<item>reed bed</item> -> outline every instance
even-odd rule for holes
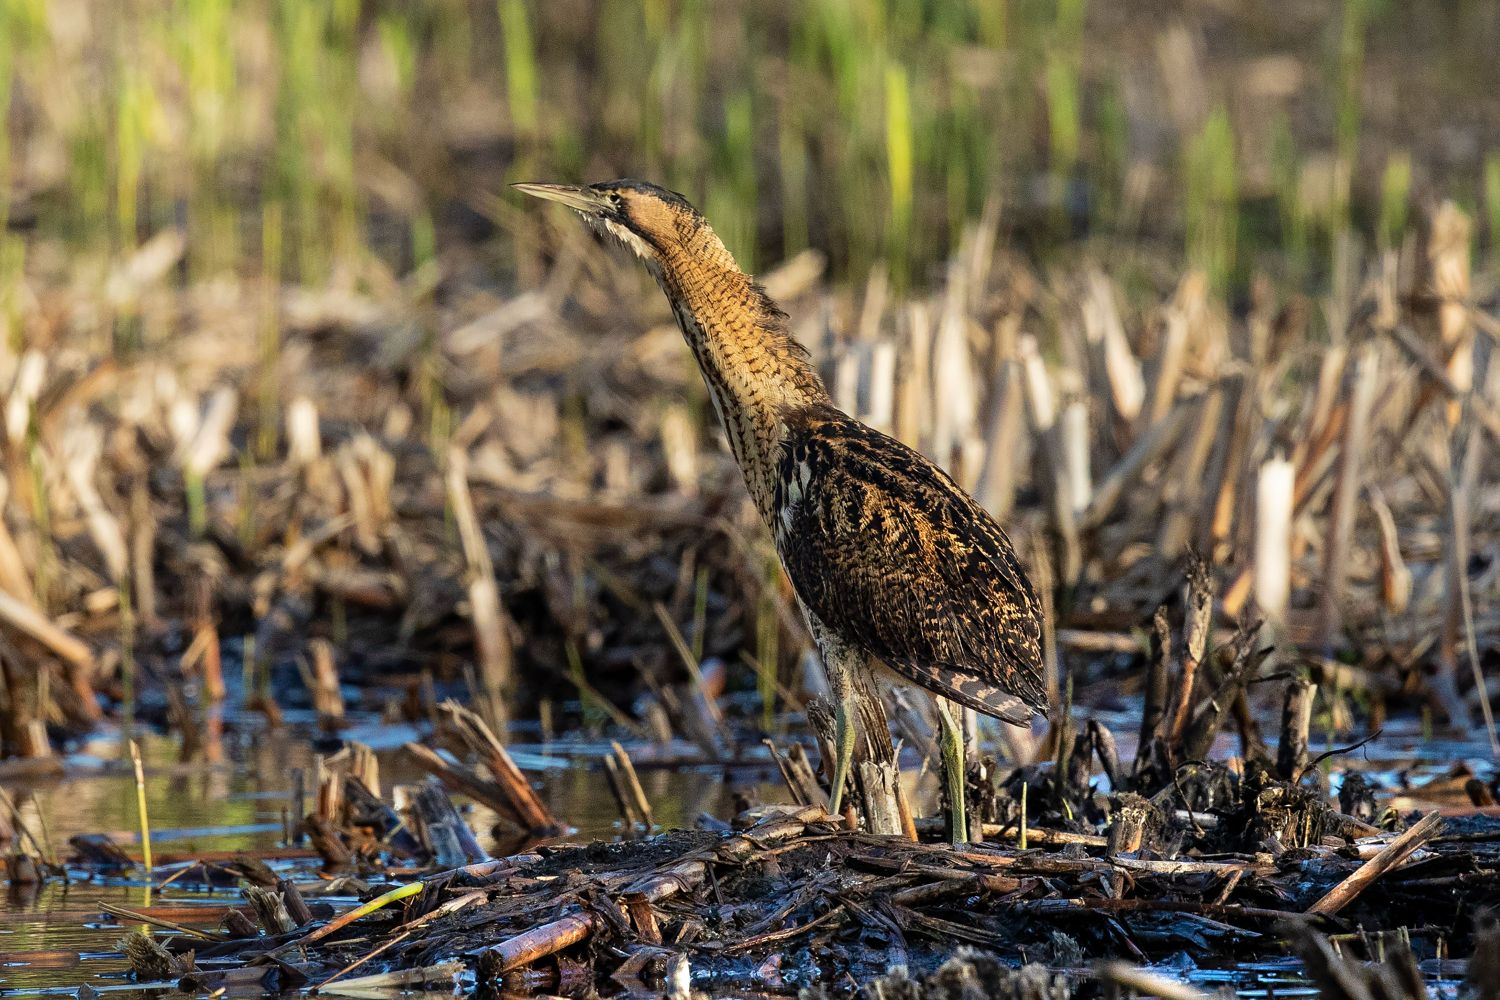
[[[452,254],[402,280],[369,264],[357,286],[330,289],[224,278],[183,290],[167,278],[186,250],[181,233],[160,234],[97,286],[24,280],[26,348],[3,357],[6,513],[0,548],[8,753],[46,755],[45,731],[81,733],[110,705],[165,711],[160,680],[180,679],[198,712],[234,685],[269,711],[300,668],[326,717],[337,719],[338,668],[407,683],[417,715],[439,684],[467,682],[492,722],[546,699],[579,699],[584,715],[646,732],[654,718],[715,747],[723,722],[694,709],[704,684],[758,688],[768,709],[796,703],[808,643],[666,309],[625,262],[597,254],[582,234],[538,218],[531,238],[550,252],[533,290],[501,295],[475,262]],[[894,296],[882,268],[856,291],[829,291],[810,252],[764,275],[771,294],[788,304],[842,406],[930,453],[1008,524],[1053,600],[1049,654],[1087,683],[1143,659],[1145,626],[1191,552],[1213,565],[1210,629],[1263,618],[1284,665],[1311,668],[1336,719],[1380,715],[1387,700],[1427,703],[1458,727],[1489,718],[1480,679],[1499,644],[1496,318],[1473,294],[1464,214],[1445,202],[1407,249],[1340,260],[1347,280],[1321,301],[1282,295],[1263,282],[1244,311],[1226,309],[1202,271],[1188,271],[1146,293],[1091,259],[1042,274],[1001,244],[993,211],[972,227],[939,288],[924,297]],[[135,358],[100,353],[90,335],[127,293],[137,315],[174,333]],[[278,349],[268,360],[258,331],[273,325]]]
[[[1048,595],[1057,698],[1064,670],[1111,686],[1145,655],[1149,622],[1191,551],[1214,566],[1216,629],[1261,616],[1289,662],[1312,665],[1338,725],[1396,698],[1428,704],[1459,726],[1491,716],[1481,679],[1500,636],[1494,275],[1500,172],[1482,113],[1456,121],[1474,155],[1422,140],[1444,115],[1403,120],[1370,96],[1376,64],[1430,104],[1454,100],[1446,80],[1492,73],[1485,45],[1431,44],[1403,7],[1361,0],[1278,15],[1271,50],[1251,46],[1253,8],[1220,29],[1186,6],[1164,19],[1082,4],[749,4],[720,15],[697,3],[271,3],[0,3],[0,496],[0,752],[40,759],[108,714],[196,731],[229,692],[271,714],[300,695],[336,730],[355,681],[379,677],[410,694],[377,707],[418,717],[466,687],[491,723],[565,702],[587,724],[689,736],[710,756],[732,749],[715,693],[755,689],[762,728],[808,693],[805,635],[664,307],[642,278],[502,194],[506,180],[636,173],[683,189],[791,310],[840,404],[937,458],[1010,526]],[[1434,22],[1461,40],[1484,6],[1457,4]]]

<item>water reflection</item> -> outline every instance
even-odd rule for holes
[[[40,886],[13,886],[0,900],[0,998],[73,995],[83,986],[124,999],[176,994],[171,984],[135,984],[126,977],[127,964],[114,946],[129,928],[100,911],[100,902],[135,908],[149,900],[152,905],[203,909],[204,919],[176,913],[173,918],[190,926],[215,926],[226,904],[242,904],[238,889],[178,883],[152,890],[138,880],[73,871],[68,882],[52,880]],[[177,740],[147,735],[139,740],[147,765],[147,804],[158,868],[212,853],[266,850],[284,845],[295,768],[310,774],[317,754],[305,738],[290,733],[266,734],[235,726],[225,741],[223,764],[179,764]],[[118,743],[100,737],[69,758],[69,774],[43,781],[5,782],[31,831],[45,831],[45,842],[54,856],[66,859],[72,835],[103,832],[135,856],[139,848],[133,774],[120,760]],[[576,828],[569,840],[619,836],[618,811],[601,770],[579,763],[598,760],[609,744],[569,742],[549,744],[517,743],[513,755],[536,780],[550,809]],[[720,767],[673,769],[643,766],[639,775],[661,825],[690,827],[701,814],[724,815],[737,794],[781,802],[782,794],[765,767],[736,768],[728,777]],[[376,748],[382,786],[422,782],[427,776],[406,760],[399,747],[420,735],[408,727],[368,724],[347,729],[343,735]],[[467,814],[486,849],[499,853],[505,847],[492,837],[497,817],[481,806]],[[312,865],[281,862],[272,866],[307,875]]]

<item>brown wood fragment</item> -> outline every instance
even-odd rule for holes
[[[482,699],[487,722],[497,729],[503,728],[507,720],[509,694],[513,686],[513,653],[510,635],[510,621],[501,605],[499,589],[489,551],[469,490],[467,452],[454,446],[448,453],[447,493],[453,515],[458,527],[467,569],[467,582],[471,618],[474,629]]]
[[[651,901],[640,893],[629,893],[622,898],[631,920],[641,940],[649,944],[662,944],[662,938]]]

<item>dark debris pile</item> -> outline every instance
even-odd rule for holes
[[[662,991],[690,970],[695,984],[780,992],[814,987],[831,994],[853,993],[895,968],[917,978],[885,982],[881,996],[935,996],[917,981],[941,982],[958,947],[1017,996],[1063,995],[1049,973],[1010,971],[1034,963],[1075,975],[1111,958],[1147,963],[1209,953],[1222,961],[1286,953],[1286,941],[1344,940],[1341,956],[1399,941],[1425,960],[1497,946],[1493,933],[1474,934],[1486,903],[1500,899],[1500,822],[1488,817],[1447,824],[1433,816],[1366,838],[1325,831],[1318,844],[1272,851],[1198,850],[1170,857],[1150,848],[1111,850],[1110,831],[1092,837],[1036,830],[1026,851],[1003,839],[957,847],[854,832],[814,807],[769,806],[744,812],[727,832],[679,831],[622,843],[546,848],[425,876],[400,899],[345,924],[313,917],[305,904],[286,907],[311,919],[291,926],[263,899],[233,921],[206,941],[184,935],[159,939],[159,948],[141,950],[139,972],[157,979],[168,969],[192,986],[211,989],[249,976],[266,987],[316,983],[373,954],[344,987],[473,978],[485,986],[567,993]],[[1233,812],[1217,814],[1229,843],[1241,840]],[[297,892],[284,880],[261,893]],[[392,887],[370,885],[372,899]]]

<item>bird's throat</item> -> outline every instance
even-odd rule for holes
[[[751,496],[768,524],[772,516],[775,472],[787,430],[787,416],[829,398],[804,349],[785,330],[784,316],[753,280],[738,269],[720,243],[720,254],[664,261],[656,274],[699,366],[734,455],[743,472]]]

